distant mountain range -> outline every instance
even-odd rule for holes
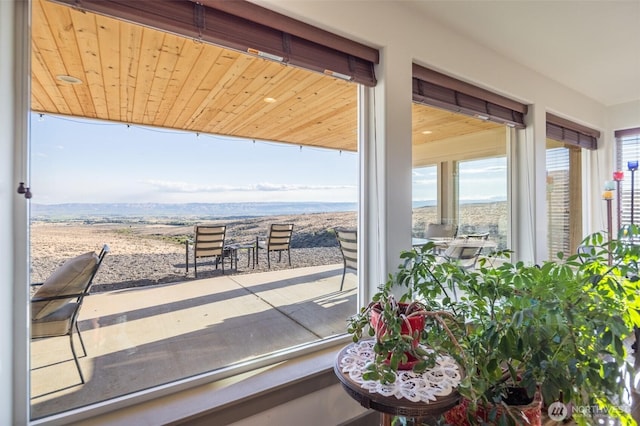
[[[298,214],[328,212],[356,211],[357,203],[294,202],[293,202],[254,202],[250,203],[183,203],[177,204],[155,203],[77,203],[46,205],[42,204],[31,204],[31,215],[33,219],[80,219],[90,217],[207,217],[247,217]]]
[[[38,220],[81,219],[102,217],[119,218],[157,217],[180,218],[197,218],[252,217],[334,212],[348,212],[357,210],[357,203],[339,202],[334,203],[328,202],[250,202],[246,203],[92,203],[47,204],[31,204],[31,218]],[[414,201],[413,208],[435,206],[435,201]],[[504,202],[504,200],[491,201],[483,200],[481,201],[467,201],[463,204]]]

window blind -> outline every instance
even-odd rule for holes
[[[156,0],[54,0],[81,10],[97,13],[224,47],[329,75],[368,86],[376,86],[374,67],[379,61],[378,50],[277,13],[243,0],[226,1]]]
[[[600,132],[554,115],[547,112],[546,117],[546,136],[550,139],[563,142],[570,145],[592,150],[597,149],[597,140],[600,136]]]
[[[565,148],[553,148],[546,151],[547,195],[547,211],[548,219],[547,242],[549,259],[554,259],[558,252],[571,253],[570,240],[570,162],[569,149]]]
[[[616,142],[616,164],[617,170],[624,172],[624,177],[621,183],[621,209],[620,214],[621,226],[633,223],[640,226],[640,187],[638,171],[633,174],[634,181],[632,198],[632,174],[628,169],[628,163],[631,161],[640,161],[640,128],[621,130],[615,132]],[[632,201],[633,203],[633,218],[632,215]]]
[[[468,115],[485,120],[489,120],[517,128],[525,128],[524,117],[529,109],[526,105],[481,88],[445,75],[413,63],[413,101]]]

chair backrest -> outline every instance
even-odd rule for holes
[[[427,238],[455,238],[458,230],[458,226],[454,224],[445,224],[429,223],[425,232],[424,237]]]
[[[216,256],[222,256],[224,251],[224,243],[226,231],[226,225],[195,225],[194,228],[195,235],[194,248],[194,254],[195,258],[211,257]]]
[[[61,266],[40,286],[31,299],[31,316],[33,320],[39,320],[51,314],[75,299],[79,307],[82,302],[83,297],[89,293],[94,278],[104,258],[109,251],[109,246],[105,244],[98,255],[94,252],[85,253],[68,260]]]
[[[460,265],[466,268],[470,268],[474,267],[476,262],[484,247],[483,240],[475,241],[470,241],[465,237],[458,237],[451,242],[441,256],[449,261],[456,261],[460,263]]]
[[[271,224],[267,241],[267,246],[268,250],[289,250],[293,231],[293,224]]]
[[[468,234],[467,233],[466,238],[470,240],[488,240],[490,235],[489,232],[484,232],[486,233]]]
[[[357,250],[357,231],[349,229],[336,229],[336,235],[343,257],[345,267],[352,269],[357,271],[357,266],[358,264],[357,259],[358,255]]]

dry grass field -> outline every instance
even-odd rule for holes
[[[115,222],[104,219],[69,221],[33,221],[31,227],[31,283],[43,282],[53,271],[67,259],[88,251],[99,251],[103,244],[109,244],[110,252],[95,279],[93,291],[97,291],[194,279],[192,264],[187,275],[185,260],[185,240],[192,237],[194,221],[155,218],[135,219],[119,219]],[[343,263],[333,228],[356,228],[356,212],[343,212],[223,219],[211,221],[200,220],[196,223],[219,223],[227,225],[226,243],[247,243],[255,241],[256,236],[266,234],[270,223],[294,223],[294,233],[292,244],[292,267],[299,267]],[[460,216],[468,223],[473,223],[478,230],[494,231],[505,225],[497,223],[496,217],[506,217],[506,203],[500,203],[465,205]],[[414,233],[417,237],[428,223],[436,220],[435,207],[427,207],[414,210]],[[247,267],[246,253],[241,252],[238,267],[233,273],[246,273],[266,269],[266,259],[261,251],[259,264],[256,270]],[[199,261],[199,278],[222,273],[211,264],[201,267]],[[288,262],[272,262],[272,269],[288,268]]]

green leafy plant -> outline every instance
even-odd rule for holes
[[[530,399],[538,391],[546,405],[558,401],[575,406],[596,406],[627,424],[636,424],[621,408],[625,390],[624,381],[633,374],[625,343],[640,323],[640,297],[638,227],[629,227],[619,240],[607,241],[601,233],[590,235],[581,243],[589,249],[584,253],[568,256],[559,253],[556,260],[537,265],[510,261],[512,252],[501,251],[480,260],[475,270],[469,270],[435,256],[432,244],[401,253],[402,265],[372,300],[385,302],[390,294],[402,292],[399,301],[419,301],[425,313],[425,327],[420,336],[424,346],[452,355],[467,372],[457,391],[469,402],[469,423],[481,423],[472,414],[479,406],[495,408],[488,414],[498,424],[518,424],[518,410],[499,409],[514,387],[524,389]],[[383,359],[376,358],[371,379],[386,379],[396,364],[382,365]],[[352,319],[350,331],[356,341],[362,336],[361,327],[365,310]],[[583,413],[576,413],[573,418],[578,424],[587,425],[591,419]],[[381,353],[394,348],[379,347]],[[418,368],[427,368],[428,359]]]
[[[357,314],[349,319],[348,332],[352,334],[354,343],[358,341],[366,334],[370,337],[375,337],[374,351],[376,355],[375,361],[368,366],[368,371],[363,374],[363,378],[367,380],[377,380],[383,383],[390,383],[395,381],[395,372],[404,366],[409,366],[413,371],[421,372],[435,363],[435,353],[426,350],[418,343],[426,339],[425,333],[429,332],[424,328],[424,318],[429,317],[441,322],[448,329],[441,317],[452,316],[446,312],[435,312],[426,310],[425,305],[421,302],[407,300],[407,293],[398,301],[391,291],[394,286],[391,276],[385,285],[381,287],[379,292],[375,294],[371,303]],[[423,320],[418,322],[421,327],[413,327],[411,319],[419,317]],[[450,333],[450,337],[455,341],[455,337]]]

